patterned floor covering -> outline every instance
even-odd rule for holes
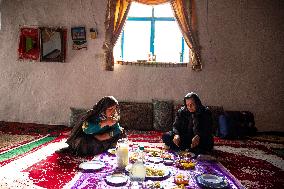
[[[2,133],[0,133],[0,153],[4,151],[8,150],[15,147],[28,142],[31,141],[32,141],[39,137],[38,136],[24,135],[14,135]]]
[[[61,134],[69,130],[65,128],[58,129],[57,134],[52,130],[52,136],[48,135],[44,136],[40,134],[40,129],[35,128],[33,129],[27,129],[28,133],[32,134],[26,138],[21,137],[10,144],[10,151],[14,151],[14,155],[6,156],[1,161],[1,155],[7,152],[7,145],[2,144],[2,148],[0,148],[0,188],[72,188],[76,182],[82,175],[77,166],[84,161],[90,160],[94,157],[77,157],[53,153],[57,150],[65,146],[66,136]],[[284,144],[280,143],[274,143],[265,141],[251,140],[224,140],[216,138],[213,155],[230,173],[236,177],[245,188],[252,189],[256,188],[273,189],[284,187],[284,170],[283,155],[275,153],[275,149],[284,149]],[[128,131],[129,139],[135,142],[155,143],[157,146],[161,146],[161,133],[153,131],[149,132],[140,132]],[[44,134],[48,134],[48,128],[43,127]],[[13,137],[13,135],[9,136],[4,133],[6,138]],[[23,129],[21,134],[26,134]],[[0,126],[1,135],[3,131]],[[35,132],[37,129],[39,133]]]
[[[284,149],[284,144],[273,143],[267,142],[262,142],[253,140],[241,141],[235,141],[217,140],[214,149],[214,156],[247,188],[263,188],[270,189],[283,188],[284,184],[284,156],[276,153],[272,148]]]
[[[4,165],[0,169],[0,173],[5,173],[0,175],[0,188],[55,188],[53,189],[60,188],[114,188],[108,185],[101,179],[114,170],[116,159],[111,157],[105,153],[94,157],[77,157],[64,154],[58,154],[53,152],[65,146],[66,136],[59,136],[53,140],[39,146],[26,153]],[[204,171],[205,168],[208,173],[224,173],[233,189],[243,188],[235,184],[239,184],[230,173],[224,170],[223,166],[218,164],[214,165],[204,163],[197,165],[195,171],[190,173],[198,174]],[[107,163],[106,170],[98,172],[85,173],[78,170],[78,166],[80,163],[92,159],[99,159]],[[148,147],[161,147],[161,143],[150,143],[144,140],[141,142]],[[199,188],[193,180],[191,180],[193,188]],[[177,172],[177,168],[171,170],[171,174]],[[174,187],[173,180],[168,180],[169,183]],[[124,186],[123,188],[128,188],[128,186]],[[192,175],[193,178],[196,175]]]

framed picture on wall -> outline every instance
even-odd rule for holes
[[[72,27],[71,30],[71,34],[73,42],[72,49],[75,50],[87,49],[86,32],[86,31],[85,27]]]
[[[85,27],[73,27],[72,29],[71,27],[71,31],[72,39],[73,41],[80,40],[86,40],[86,32]]]
[[[43,62],[65,62],[66,52],[66,45],[67,29],[59,27],[40,27],[40,53],[41,51],[40,57],[40,61]]]
[[[39,29],[36,27],[21,27],[20,30],[19,39],[19,43],[18,54],[19,60],[30,60],[37,61],[39,58],[40,52],[39,33]]]

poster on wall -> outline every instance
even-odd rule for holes
[[[71,30],[71,34],[73,43],[72,48],[74,50],[79,50],[83,49],[87,50],[87,49],[86,32],[85,27],[72,27]]]
[[[39,59],[40,52],[39,37],[39,29],[36,27],[21,27],[20,30],[19,42],[18,55],[19,60],[33,60],[35,61]]]

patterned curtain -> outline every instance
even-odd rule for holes
[[[133,1],[144,4],[151,5],[156,5],[164,3],[169,2],[169,0],[131,0]]]
[[[170,0],[177,21],[181,30],[183,36],[187,44],[191,50],[191,59],[192,69],[198,71],[202,70],[201,58],[200,47],[198,41],[197,42],[198,36],[197,38],[196,13],[195,4],[194,0],[172,0],[171,2]]]
[[[149,5],[155,5],[170,2],[172,7],[179,26],[182,32],[184,38],[187,44],[191,50],[191,62],[193,70],[200,70],[202,69],[200,53],[200,48],[197,40],[196,21],[196,17],[194,5],[194,0],[108,0],[106,15],[105,27],[106,31],[105,38],[106,36],[105,42],[103,47],[105,51],[105,69],[109,71],[113,71],[114,63],[113,52],[113,48],[122,30],[124,24],[132,1],[133,1]]]
[[[103,47],[105,55],[105,70],[109,71],[113,71],[114,67],[114,63],[113,50],[115,44],[122,30],[124,24],[131,4],[131,0],[108,0],[107,7],[105,23],[105,41]]]

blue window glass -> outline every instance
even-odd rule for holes
[[[144,60],[149,60],[149,54],[155,55],[156,59],[156,62],[172,62],[189,63],[189,55],[190,51],[183,38],[177,23],[174,17],[173,12],[169,3],[153,6],[145,5],[133,2],[131,5],[125,25],[121,34],[114,48],[114,59],[117,60],[131,61]]]

